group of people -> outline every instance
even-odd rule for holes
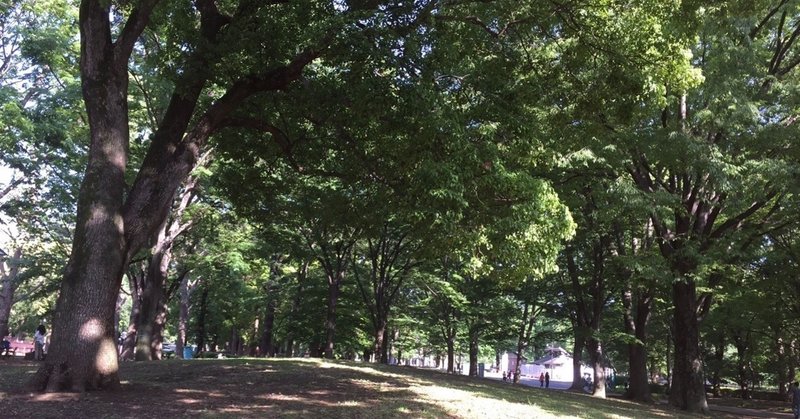
[[[539,377],[540,387],[549,388],[550,380],[550,376],[549,372],[542,372]],[[514,374],[511,370],[506,373],[504,372],[502,376],[503,381],[513,381]]]
[[[549,372],[543,372],[545,373],[540,373],[539,379],[540,383],[540,387],[542,387],[549,388],[550,378]]]
[[[41,323],[36,329],[34,335],[34,360],[39,361],[44,360],[45,354],[45,349],[47,334],[46,327]],[[0,346],[0,354],[3,355],[8,356],[11,349],[11,342],[7,337],[8,332],[7,329],[3,335],[2,342]]]

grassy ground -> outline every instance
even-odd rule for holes
[[[520,386],[498,381],[446,375],[436,371],[345,362],[327,362],[304,359],[232,359],[228,360],[172,360],[144,363],[126,363],[122,364],[123,390],[114,392],[31,394],[20,390],[38,365],[34,363],[16,360],[0,360],[0,411],[4,417],[25,416],[33,417],[152,418],[182,417],[241,418],[531,418],[694,418],[699,416],[685,415],[664,406],[649,406],[611,399],[599,400],[584,394]]]

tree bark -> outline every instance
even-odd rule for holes
[[[674,336],[674,357],[672,383],[669,400],[672,405],[691,412],[709,412],[705,392],[702,355],[700,350],[699,333],[699,322],[696,315],[697,311],[696,285],[692,279],[673,283],[674,321],[674,328],[676,332]]]
[[[184,345],[188,342],[187,329],[189,318],[190,302],[191,294],[197,282],[196,280],[190,280],[189,275],[185,275],[182,279],[179,290],[179,317],[178,321],[176,349],[177,355],[183,359]]]
[[[205,349],[206,338],[205,321],[207,314],[208,296],[209,292],[207,287],[204,287],[201,295],[198,315],[198,319],[196,327],[196,342],[197,348],[196,353],[202,353]]]
[[[337,315],[336,311],[340,289],[341,279],[342,278],[338,277],[329,281],[328,288],[327,309],[325,327],[326,332],[325,357],[328,359],[334,359],[334,346],[336,326],[336,319]]]
[[[451,374],[455,374],[455,366],[454,362],[455,362],[454,352],[455,342],[454,338],[449,338],[446,340],[447,352],[447,372]]]
[[[382,319],[378,319],[377,324],[373,327],[374,331],[373,332],[373,354],[375,354],[375,361],[384,364],[388,363],[388,359],[384,359],[385,349],[386,322]]]
[[[145,287],[142,293],[142,298],[140,314],[137,320],[137,333],[135,357],[135,361],[148,361],[156,359],[153,355],[156,351],[156,320],[161,306],[165,298],[164,293],[163,284],[149,281],[145,281]]]
[[[593,385],[592,396],[600,398],[606,398],[606,387],[605,366],[604,357],[600,340],[591,337],[587,339],[586,345],[593,371]]]
[[[125,179],[129,142],[128,97],[128,62],[158,0],[141,0],[131,9],[127,21],[116,25],[118,32],[112,31],[111,2],[96,0],[82,0],[79,18],[81,52],[80,63],[82,91],[89,127],[89,147],[87,167],[80,188],[72,247],[57,300],[48,356],[29,384],[31,388],[52,391],[68,390],[79,391],[119,387],[117,350],[114,333],[114,308],[124,271],[131,257],[150,242],[168,215],[176,191],[194,167],[206,140],[243,101],[255,93],[282,88],[300,76],[303,68],[321,53],[321,49],[309,49],[298,54],[288,64],[267,70],[263,74],[243,76],[201,116],[195,115],[196,104],[210,74],[207,57],[214,55],[205,47],[214,47],[216,35],[230,20],[219,13],[214,1],[196,0],[194,4],[199,12],[199,33],[205,39],[188,59],[160,125],[154,134],[146,155],[132,187],[128,189]],[[187,129],[194,120],[194,128]]]
[[[18,247],[14,251],[13,257],[5,261],[0,260],[0,339],[10,333],[9,326],[10,313],[14,303],[15,294],[19,283],[18,279],[19,269],[19,262],[22,256],[22,249]]]
[[[141,309],[141,296],[144,273],[140,273],[132,267],[130,267],[127,275],[130,287],[131,297],[131,310],[129,318],[128,325],[126,332],[126,337],[123,341],[120,359],[126,361],[133,360],[135,351],[138,319]]]
[[[470,377],[478,377],[478,365],[479,336],[480,334],[478,328],[472,327],[469,331],[469,373],[468,373]]]
[[[572,383],[570,387],[570,390],[582,391],[583,387],[582,366],[583,356],[582,354],[585,346],[586,340],[583,335],[576,332],[574,335],[574,341],[572,357],[573,371]]]
[[[297,274],[297,284],[289,315],[290,322],[296,323],[295,318],[296,317],[300,307],[303,287],[306,280],[310,263],[308,260],[302,261]],[[292,357],[299,355],[299,350],[296,351],[294,339],[295,334],[294,329],[290,327],[287,332],[286,343],[288,355]]]
[[[629,385],[625,395],[626,398],[650,404],[653,400],[649,387],[647,363],[647,348],[646,343],[647,339],[646,330],[652,307],[652,299],[649,291],[645,292],[637,292],[633,290],[629,280],[623,295],[625,332],[637,338],[635,342],[628,343],[629,379]]]
[[[261,340],[261,356],[268,357],[274,356],[275,351],[273,343],[273,333],[275,318],[276,302],[277,296],[273,295],[278,290],[273,287],[269,287],[271,290],[265,310],[263,332]]]

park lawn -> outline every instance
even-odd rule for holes
[[[241,358],[216,360],[171,360],[141,363],[124,363],[121,367],[124,389],[113,392],[35,394],[20,390],[38,364],[16,360],[0,360],[0,411],[5,417],[24,416],[32,417],[155,418],[178,417],[239,418],[245,417],[272,418],[631,418],[695,418],[700,416],[685,415],[663,406],[648,406],[615,399],[599,400],[584,394],[514,385],[499,381],[447,375],[437,371],[404,367],[386,366],[340,361],[334,362],[310,359],[265,359]]]

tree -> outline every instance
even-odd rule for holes
[[[378,361],[385,364],[389,362],[387,343],[384,338],[389,322],[391,310],[404,283],[412,274],[411,270],[418,263],[414,258],[415,247],[419,247],[418,239],[410,236],[410,231],[402,226],[393,226],[389,222],[385,222],[377,237],[366,238],[366,248],[363,254],[366,273],[359,274],[359,264],[356,260],[361,256],[353,255],[353,276],[369,313],[373,329],[374,344],[373,353]]]
[[[80,191],[73,245],[58,300],[49,356],[30,384],[35,388],[80,390],[117,387],[119,382],[113,319],[116,299],[125,268],[132,257],[154,237],[166,218],[176,190],[196,164],[204,144],[237,108],[253,96],[286,88],[300,77],[304,68],[323,53],[350,23],[367,17],[356,7],[367,5],[343,3],[344,10],[322,5],[306,7],[269,3],[242,2],[235,8],[220,10],[212,0],[196,0],[193,11],[182,9],[183,3],[143,0],[133,4],[83,0],[80,7],[79,26],[81,34],[81,82],[89,132],[89,156]],[[175,54],[177,66],[162,67],[171,77],[173,91],[130,188],[125,181],[130,145],[128,90],[128,65],[132,55],[146,52],[136,44],[149,24],[154,28],[175,28],[165,39],[175,43],[163,51]],[[261,41],[276,46],[275,55],[263,53]],[[217,98],[211,104],[200,98],[203,91]],[[280,30],[285,25],[308,28],[304,31]],[[240,48],[217,48],[221,45],[235,45]]]

